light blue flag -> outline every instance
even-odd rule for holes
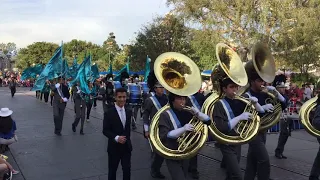
[[[147,57],[145,67],[144,82],[147,82],[148,76],[150,72],[150,66],[151,60],[148,56],[147,54]]]
[[[97,64],[93,64],[95,65],[91,66],[91,69],[92,75],[91,75],[93,82],[96,78],[97,79],[100,77],[98,68]]]
[[[129,67],[128,62],[119,72],[118,70],[118,74],[115,76],[114,81],[121,81],[120,77],[121,79],[121,73],[123,72],[127,72],[129,75]]]
[[[42,64],[38,64],[36,65],[35,66],[26,68],[22,73],[21,78],[21,80],[25,80],[31,78],[37,78],[35,77],[41,73],[43,69]]]
[[[85,82],[88,82],[86,81],[90,80],[91,70],[91,56],[87,56],[89,57],[85,57],[85,58],[81,64],[80,65],[78,69],[78,71],[76,77],[69,83],[69,87],[70,87],[77,83],[76,82],[80,81],[81,78],[83,78],[85,79],[81,79]]]
[[[33,88],[30,90],[35,91],[42,90],[47,79],[48,80],[53,79],[59,74],[61,74],[62,56],[62,46],[64,45],[61,45],[55,52],[55,53],[49,61],[43,70],[34,84]]]

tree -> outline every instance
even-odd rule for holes
[[[6,44],[4,43],[0,43],[0,51],[2,51],[6,54],[10,51],[11,52],[12,51],[16,51],[17,50],[16,45],[15,43],[11,42],[10,42]]]
[[[150,24],[144,25],[138,33],[136,38],[130,49],[130,52],[133,56],[131,60],[130,67],[135,70],[141,70],[145,65],[147,54],[152,60],[152,62],[161,54],[165,52],[171,52],[169,51],[178,52],[190,56],[193,54],[190,42],[191,34],[189,28],[185,27],[183,21],[170,14],[169,14],[164,17],[158,17],[154,19]],[[151,67],[153,67],[153,63],[151,63]]]
[[[218,40],[226,43],[237,48],[239,54],[245,62],[247,59],[247,55],[255,41],[262,41],[268,44],[273,51],[293,51],[304,43],[303,41],[289,40],[287,45],[280,43],[285,41],[288,31],[296,32],[297,20],[304,23],[305,30],[318,29],[318,24],[315,20],[319,21],[319,1],[313,0],[266,0],[262,1],[252,0],[235,0],[231,1],[227,0],[203,0],[199,1],[187,0],[168,0],[167,3],[173,6],[173,12],[181,18],[185,20],[186,24],[197,25],[197,28],[204,32],[210,31],[212,34],[216,34]],[[315,30],[310,33],[305,33],[300,38],[311,39],[319,34],[314,34]],[[213,43],[211,39],[203,38],[201,41],[205,44]],[[296,66],[301,66],[296,58],[290,62]],[[310,58],[310,53],[309,53],[298,58]],[[309,41],[311,45],[316,47],[316,43],[312,43],[315,41]],[[290,36],[294,39],[300,36]],[[316,52],[312,56],[318,56]],[[310,47],[311,53],[314,49]],[[312,61],[316,60],[312,57]]]
[[[19,51],[16,66],[22,70],[32,65],[33,64],[39,64],[37,63],[45,64],[49,61],[52,56],[57,48],[59,47],[57,44],[45,42],[36,42],[32,44],[27,46],[26,48],[23,48]]]

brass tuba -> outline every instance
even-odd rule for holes
[[[250,80],[250,75],[253,73],[257,73],[262,80],[268,83],[272,83],[274,81],[275,77],[276,70],[275,66],[275,62],[271,53],[267,45],[260,42],[257,42],[253,47],[251,52],[252,58],[252,60],[251,60],[245,64],[245,69],[248,75],[248,76]],[[269,129],[271,127],[277,123],[280,119],[282,111],[281,105],[277,98],[276,94],[274,94],[271,92],[265,91],[269,96],[270,97],[266,99],[266,104],[272,104],[274,107],[274,111],[270,113],[265,113],[265,114],[261,119],[260,129],[261,131]],[[238,92],[238,94],[242,94],[248,91],[249,89],[249,82],[245,87],[241,88]]]
[[[304,126],[304,128],[307,132],[313,136],[317,137],[318,139],[320,136],[320,131],[314,127],[312,125],[310,121],[310,112],[315,109],[317,104],[317,100],[318,96],[317,96],[310,99],[302,105],[302,106],[299,112],[299,117],[301,121],[301,122]],[[311,117],[313,118],[312,115]]]
[[[247,142],[253,138],[257,133],[259,128],[260,120],[259,116],[252,103],[247,99],[243,97],[237,96],[235,97],[247,105],[244,111],[248,112],[252,114],[252,121],[240,121],[235,128],[236,133],[237,132],[238,136],[230,136],[223,133],[216,127],[214,122],[213,115],[214,107],[215,103],[223,97],[223,93],[220,88],[219,80],[230,78],[232,81],[240,86],[245,86],[248,82],[247,75],[240,58],[236,52],[231,48],[225,44],[219,42],[216,46],[216,56],[218,60],[218,64],[214,65],[211,79],[214,87],[213,92],[206,100],[203,105],[202,110],[205,114],[208,114],[211,118],[212,122],[209,127],[209,131],[215,136],[216,140],[222,143],[227,144],[243,144]]]
[[[187,96],[191,95],[195,93],[200,89],[201,85],[201,80],[200,71],[196,64],[192,60],[186,56],[182,54],[174,52],[169,52],[161,54],[155,61],[154,64],[154,71],[158,81],[168,91],[175,94],[183,96]],[[158,127],[160,114],[166,111],[171,107],[167,104],[158,111],[153,118],[150,125],[150,142],[154,148],[155,151],[162,156],[168,159],[188,159],[192,157],[197,154],[197,153],[207,140],[208,134],[208,127],[199,120],[195,116],[188,122],[194,126],[194,131],[185,133],[176,140],[179,144],[178,149],[170,149],[163,145],[159,136],[159,129]],[[192,112],[191,107],[185,107],[184,110]]]

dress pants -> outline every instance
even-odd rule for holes
[[[112,153],[108,152],[108,170],[109,168],[108,176],[108,180],[116,180],[116,178],[117,174],[116,174],[119,163],[121,160],[121,164],[123,173],[123,180],[130,180],[131,176],[131,152],[126,151],[122,150],[118,150],[120,151],[114,152]]]
[[[49,92],[44,92],[44,100],[47,104],[49,96]]]
[[[259,132],[257,136],[249,143],[249,146],[247,158],[246,169],[245,173],[244,180],[254,180],[256,175],[257,175],[257,180],[269,180],[270,178],[270,163],[269,156],[267,150],[265,146],[266,140],[266,133],[264,132]]]
[[[196,155],[189,160],[189,164],[188,171],[192,173],[198,173],[197,166],[198,162],[197,164],[197,155]]]
[[[187,179],[187,175],[189,160],[176,160],[166,159],[166,162],[168,170],[170,174],[172,180],[185,180]]]
[[[16,87],[12,87],[10,88],[11,92],[11,96],[13,97],[16,92]]]
[[[278,143],[277,147],[275,151],[275,154],[279,155],[283,154],[284,148],[289,136],[291,135],[291,126],[290,128],[292,121],[288,119],[281,119],[280,124],[280,132],[279,136]]]
[[[319,147],[319,149],[316,157],[313,164],[312,169],[310,173],[309,180],[319,180],[320,172],[320,146]],[[320,139],[319,137],[318,139],[319,145],[320,145]]]
[[[154,152],[153,153],[151,168],[151,171],[157,173],[159,173],[162,165],[164,161],[164,158],[158,154]]]
[[[227,175],[226,180],[241,180],[243,179],[239,163],[240,162],[241,154],[241,146],[239,145],[229,145],[221,144],[220,147],[223,157],[223,161],[227,171]]]
[[[64,113],[66,105],[66,103],[62,103],[64,104],[53,104],[53,111],[54,121],[55,129],[55,133],[61,133],[63,121]]]
[[[93,105],[92,102],[88,102],[87,104],[86,102],[87,112],[87,119],[89,119],[92,106]]]
[[[72,125],[72,126],[77,127],[78,124],[81,119],[81,125],[80,130],[83,130],[85,118],[86,106],[86,104],[84,103],[82,103],[81,106],[77,104],[76,106],[75,104],[75,109],[76,117]]]

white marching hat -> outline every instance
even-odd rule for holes
[[[0,113],[0,117],[7,117],[9,116],[14,112],[8,108],[1,108]]]

